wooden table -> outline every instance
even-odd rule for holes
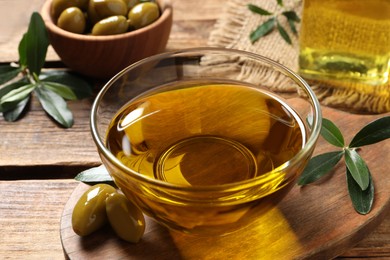
[[[89,113],[93,99],[73,102],[69,104],[74,114],[75,124],[71,129],[61,129],[47,117],[38,104],[36,100],[32,102],[30,111],[22,120],[12,123],[0,120],[0,259],[64,259],[59,233],[59,224],[63,208],[73,190],[77,187],[78,183],[72,179],[79,171],[100,164],[96,150],[89,132]],[[209,35],[225,1],[221,0],[200,1],[196,0],[172,0],[174,7],[174,22],[170,39],[167,46],[168,50],[190,47],[205,46]],[[17,46],[21,36],[26,29],[31,12],[40,8],[44,0],[1,0],[0,5],[0,63],[6,63],[17,60]],[[343,254],[339,259],[352,258],[373,258],[390,259],[390,217],[386,217],[382,224],[353,248]],[[55,53],[49,50],[47,67],[61,66]]]

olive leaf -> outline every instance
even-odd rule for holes
[[[358,184],[360,186],[361,190],[366,190],[369,184],[369,171],[367,166],[363,159],[360,156],[355,150],[350,149],[346,149],[345,152],[345,161],[348,169],[354,179]]]
[[[113,182],[112,178],[104,166],[105,165],[100,165],[100,166],[88,169],[78,174],[75,178],[76,180],[87,183],[99,183],[103,182],[105,183],[109,182]]]
[[[18,47],[19,59],[19,65],[23,68],[27,67],[27,33],[24,33],[22,38],[20,42]]]
[[[301,21],[299,17],[298,16],[295,11],[284,11],[286,12],[282,12],[282,16],[283,14],[287,19],[287,21],[292,32],[296,35],[298,34],[295,23],[299,23]]]
[[[11,104],[11,107],[10,104],[6,104],[5,107],[1,104],[1,100],[3,97],[5,95],[13,90],[26,85],[29,84],[29,83],[24,80],[20,80],[9,84],[1,88],[0,89],[0,112],[4,112],[8,109],[9,109],[13,108]]]
[[[331,171],[334,167],[341,159],[343,155],[343,151],[337,151],[326,153],[316,156],[311,159],[301,175],[298,180],[298,185],[305,185],[316,181]]]
[[[348,168],[346,170],[347,183],[349,195],[355,210],[359,213],[362,214],[368,214],[371,210],[374,200],[374,192],[375,194],[374,185],[372,179],[371,174],[369,174],[369,184],[367,189],[363,190],[361,189],[359,184],[356,182]]]
[[[278,5],[283,6],[283,0],[277,0]]]
[[[329,142],[329,143],[338,147],[344,147],[344,139],[342,134],[338,127],[332,122],[329,120],[325,118],[323,118],[322,122],[321,135],[325,140]]]
[[[279,32],[282,37],[287,43],[291,45],[292,43],[291,39],[288,34],[285,30],[280,24],[277,20],[277,28]]]
[[[288,21],[287,19],[290,28],[292,32],[296,35],[298,34],[298,30],[296,28],[294,21],[288,19]]]
[[[291,10],[292,11],[286,11],[282,12],[282,16],[283,15],[289,20],[296,22],[300,22],[301,20],[297,14],[296,12]]]
[[[41,83],[43,87],[50,90],[55,93],[56,93],[62,97],[62,98],[70,100],[76,100],[77,98],[76,94],[73,91],[69,86],[55,82],[44,82],[42,81]]]
[[[25,52],[25,61],[29,70],[32,75],[34,74],[39,75],[43,66],[45,62],[47,50],[49,45],[48,37],[44,22],[41,16],[36,12],[34,12],[31,17],[27,33],[25,35],[22,40],[22,53]]]
[[[9,65],[1,65],[0,68],[0,85],[15,78],[21,71],[22,70],[18,67],[16,67]]]
[[[30,96],[27,96],[26,98],[20,101],[11,109],[4,112],[3,111],[3,115],[6,121],[8,121],[12,122],[17,120],[26,108],[27,105],[30,99]]]
[[[69,110],[65,101],[61,96],[46,88],[40,86],[35,89],[35,92],[42,106],[47,113],[56,121],[63,126],[68,128],[73,125],[73,116],[70,110]]]
[[[29,96],[31,92],[35,89],[35,85],[33,84],[27,84],[11,90],[0,98],[0,106],[4,109],[6,109],[14,104],[17,103],[22,100]]]
[[[251,31],[250,38],[251,42],[253,43],[263,36],[268,34],[269,33],[274,29],[275,25],[275,18],[271,18],[269,19],[259,26],[252,32]]]
[[[262,15],[271,15],[274,14],[258,6],[252,4],[248,4],[248,9],[254,13]]]
[[[49,71],[41,74],[41,81],[46,82],[55,82],[67,87],[70,88],[77,98],[77,99],[81,99],[89,97],[93,94],[90,82],[71,73],[66,71]]]
[[[350,143],[349,147],[359,147],[367,145],[376,143],[384,140],[388,138],[390,138],[390,116],[386,116],[376,120],[370,123],[363,128],[355,135]]]

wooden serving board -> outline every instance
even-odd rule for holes
[[[359,152],[368,164],[375,183],[375,200],[373,210],[368,215],[360,215],[354,211],[347,191],[344,161],[339,165],[333,173],[320,182],[301,188],[296,185],[287,196],[277,207],[261,218],[255,223],[245,229],[224,237],[204,237],[190,236],[169,231],[147,217],[147,228],[142,240],[137,244],[132,244],[122,241],[116,237],[109,226],[85,238],[81,238],[74,233],[71,226],[71,216],[74,205],[80,196],[89,186],[81,183],[72,193],[69,200],[65,206],[61,220],[61,239],[65,255],[71,259],[329,259],[340,255],[368,235],[390,213],[390,176],[388,170],[388,164],[390,160],[390,140],[364,147]],[[341,129],[348,143],[356,132],[367,123],[385,115],[358,115],[323,107],[323,115],[336,123]],[[316,154],[335,150],[320,138],[316,150]]]

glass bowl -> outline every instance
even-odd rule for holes
[[[176,51],[149,57],[131,65],[116,75],[101,89],[94,102],[91,115],[91,129],[93,138],[103,163],[122,192],[147,215],[168,228],[190,234],[209,235],[227,234],[245,227],[273,208],[290,190],[312,155],[321,127],[321,112],[319,102],[307,83],[294,72],[272,60],[255,54],[237,50],[208,47]]]

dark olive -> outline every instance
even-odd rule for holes
[[[67,31],[75,33],[82,34],[85,30],[86,25],[86,21],[84,13],[78,8],[76,7],[70,7],[66,9],[65,9],[60,15],[57,22],[57,26]]]
[[[88,20],[89,22],[92,26],[96,23],[101,19],[97,13],[95,7],[95,2],[94,0],[90,0],[88,4],[87,13]]]

